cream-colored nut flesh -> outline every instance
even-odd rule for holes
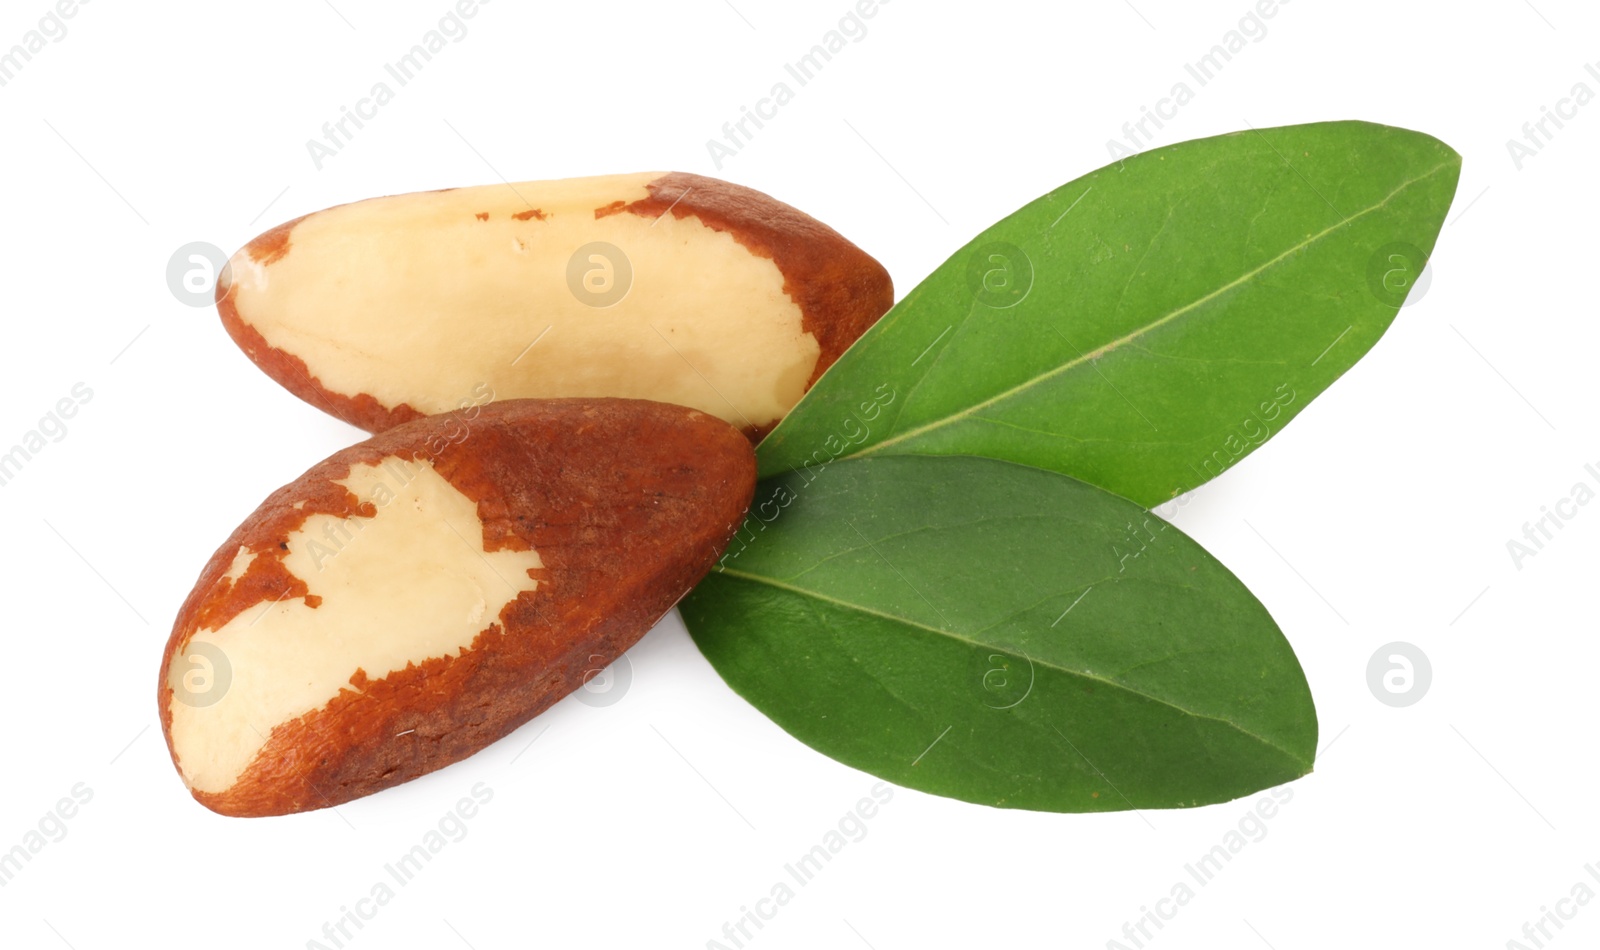
[[[505,604],[538,585],[528,572],[542,566],[537,551],[483,551],[483,526],[474,503],[425,463],[391,458],[381,465],[356,465],[342,485],[377,509],[374,518],[313,515],[288,538],[284,564],[321,601],[314,609],[299,597],[243,612],[216,630],[201,629],[172,660],[175,672],[199,642],[219,649],[232,671],[221,700],[206,706],[188,705],[176,691],[170,705],[172,746],[186,783],[198,791],[216,793],[229,789],[261,750],[274,727],[320,709],[347,688],[359,670],[372,681],[432,658],[456,655],[497,619]],[[249,555],[242,550],[232,565],[241,573]]]
[[[231,295],[240,320],[259,332],[269,346],[303,360],[307,373],[329,392],[349,397],[368,395],[390,409],[403,404],[427,415],[453,410],[487,383],[497,398],[599,396],[642,398],[696,408],[745,429],[771,426],[801,398],[822,352],[775,263],[689,215],[596,214],[596,210],[644,199],[655,173],[475,187],[371,199],[318,212],[294,224],[281,253],[247,247],[231,261]]]
[[[223,581],[230,583],[236,582],[245,575],[250,565],[256,559],[256,554],[244,547],[240,547],[227,572],[223,577]]]

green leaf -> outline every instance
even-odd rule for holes
[[[1227,569],[1177,529],[1118,496],[1057,473],[989,459],[906,457],[840,461],[814,476],[796,472],[763,483],[749,519],[720,566],[680,606],[696,643],[731,687],[798,739],[831,757],[906,787],[996,806],[1072,812],[1193,806],[1224,801],[1301,776],[1311,770],[1318,727],[1304,673],[1268,612]]]
[[[1337,122],[1241,132],[1148,151],[1096,171],[1033,202],[981,234],[913,290],[829,370],[760,447],[761,473],[770,476],[839,457],[903,454],[988,456],[1063,472],[1152,507],[1217,475],[1273,435],[1362,356],[1389,326],[1432,248],[1456,187],[1461,157],[1446,145],[1424,134],[1359,122]]]

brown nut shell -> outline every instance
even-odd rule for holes
[[[213,555],[179,613],[163,657],[157,703],[172,758],[198,802],[224,815],[266,817],[337,805],[451,764],[495,742],[576,688],[633,644],[713,566],[750,504],[755,482],[754,452],[736,429],[698,410],[635,399],[510,400],[405,423],[328,458],[270,496]]]

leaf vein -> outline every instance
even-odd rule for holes
[[[1455,165],[1455,161],[1447,160],[1424,173],[1402,183],[1381,200],[1348,216],[1285,250],[1271,259],[1212,291],[1159,317],[1102,347],[1016,385],[987,399],[959,411],[867,446],[847,457],[867,456],[880,452],[888,447],[938,429],[954,424],[1071,370],[1093,358],[1097,358],[1146,335],[1234,289],[1356,220],[1385,207],[1397,196],[1411,187]]]
[[[1218,722],[1263,745],[1285,755],[1297,763],[1308,764],[1301,756],[1225,717],[1199,712],[1088,671],[1068,669],[1030,655],[1029,659],[1065,676],[1089,680],[1171,709],[1191,718]],[[732,578],[765,585],[828,603],[843,609],[868,615],[958,641],[972,647],[986,646],[958,633],[933,626],[783,582],[777,579],[748,573],[725,567],[719,572]]]

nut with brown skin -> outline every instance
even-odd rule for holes
[[[485,382],[504,398],[629,397],[691,406],[730,422],[755,440],[771,429],[818,377],[894,303],[891,279],[879,263],[826,225],[760,192],[711,178],[683,173],[645,173],[405,194],[334,207],[281,225],[256,238],[234,256],[216,294],[226,330],[257,365],[298,397],[373,433],[424,415],[448,411],[474,386]]]
[[[744,516],[756,484],[753,450],[736,429],[698,410],[633,399],[514,400],[403,424],[328,458],[268,497],[213,556],[181,609],[163,656],[158,698],[161,721],[175,765],[196,799],[218,813],[237,816],[279,815],[331,806],[398,784],[455,762],[497,740],[584,683],[585,675],[630,647],[710,569]]]

